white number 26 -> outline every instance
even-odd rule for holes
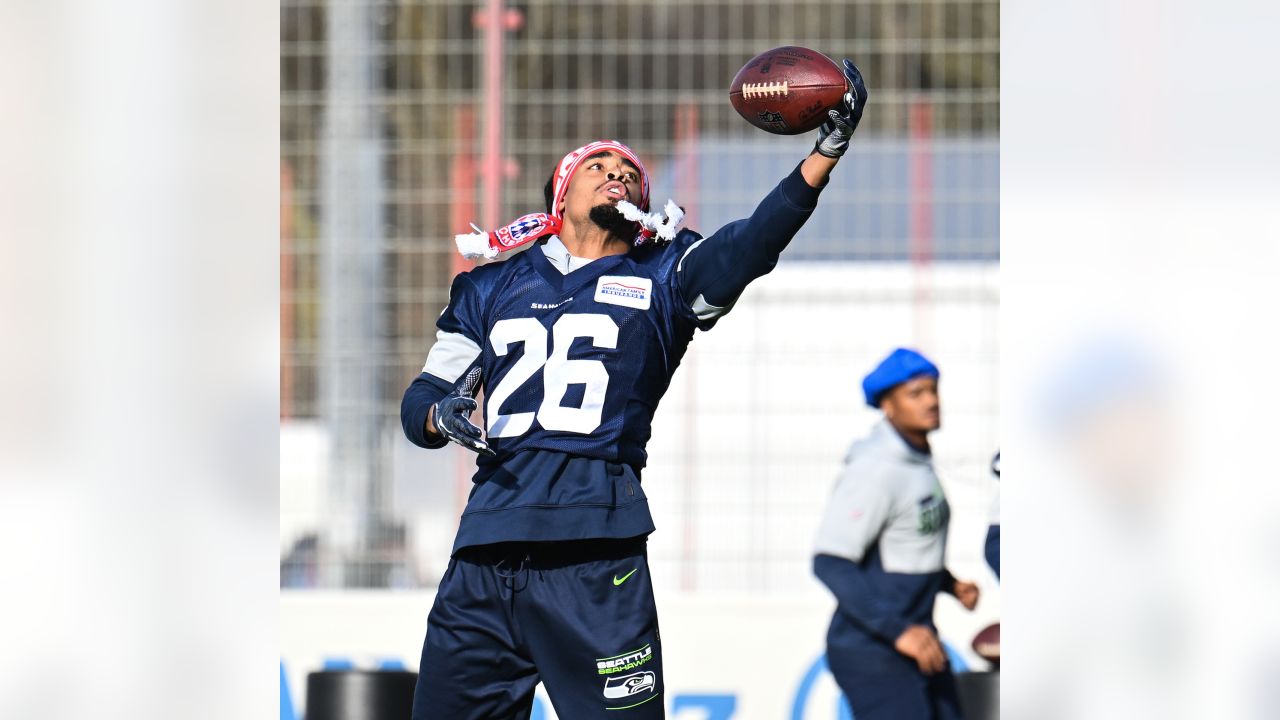
[[[511,368],[489,395],[488,405],[493,411],[488,419],[488,437],[514,437],[527,433],[536,417],[544,429],[585,434],[593,432],[600,425],[609,376],[602,362],[597,360],[568,359],[569,348],[576,338],[590,338],[595,347],[612,349],[617,347],[618,327],[609,316],[602,314],[565,314],[555,323],[551,332],[551,351],[548,355],[548,331],[536,318],[505,319],[495,324],[489,338],[497,355],[506,356],[512,344],[523,343],[523,355]],[[537,411],[502,415],[497,412],[514,392],[541,368],[543,368],[543,399]],[[579,408],[561,407],[560,402],[570,384],[585,384],[585,392]]]

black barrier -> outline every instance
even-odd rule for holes
[[[999,672],[963,672],[955,676],[961,706],[965,720],[999,720]]]
[[[408,720],[411,715],[414,690],[418,674],[405,671],[376,671],[342,670],[311,672],[307,676],[305,720]]]

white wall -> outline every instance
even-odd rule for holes
[[[730,696],[736,708],[731,720],[835,720],[839,691],[828,673],[821,672],[806,691],[804,679],[823,652],[825,633],[835,603],[816,591],[786,597],[760,598],[738,593],[685,595],[656,588],[664,648],[665,701],[672,720],[722,720],[691,707],[674,714],[673,707],[700,695]],[[282,656],[295,709],[303,712],[306,673],[321,668],[326,658],[349,660],[359,667],[374,668],[387,661],[401,661],[408,670],[416,671],[427,617],[433,598],[432,592],[350,591],[342,592],[287,592],[282,596],[279,628]],[[965,644],[972,633],[965,631],[952,636],[944,623],[941,635],[954,646]],[[550,719],[556,715],[540,688],[539,701]],[[806,707],[799,716],[791,714],[798,702]],[[996,609],[990,605],[982,608],[984,617]]]

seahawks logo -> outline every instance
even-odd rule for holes
[[[645,691],[654,692],[656,688],[656,676],[654,672],[647,671],[621,677],[607,679],[604,686],[603,695],[606,699],[614,700],[628,697]]]
[[[937,533],[947,526],[949,519],[949,506],[944,497],[940,495],[930,495],[920,500],[918,504],[918,532],[923,535]]]

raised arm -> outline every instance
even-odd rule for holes
[[[702,322],[711,321],[727,312],[750,282],[773,270],[780,254],[811,214],[816,205],[820,188],[809,185],[802,175],[803,164],[789,175],[765,197],[750,217],[729,223],[711,235],[692,244],[677,266],[677,282],[680,293]]]
[[[702,323],[709,323],[727,312],[749,283],[773,270],[782,251],[811,215],[820,193],[836,164],[846,151],[865,107],[867,92],[860,73],[850,61],[845,60],[845,71],[849,86],[843,108],[829,111],[829,119],[820,130],[818,139],[811,154],[761,202],[749,218],[733,222],[691,246],[677,268],[677,280],[681,294]]]

